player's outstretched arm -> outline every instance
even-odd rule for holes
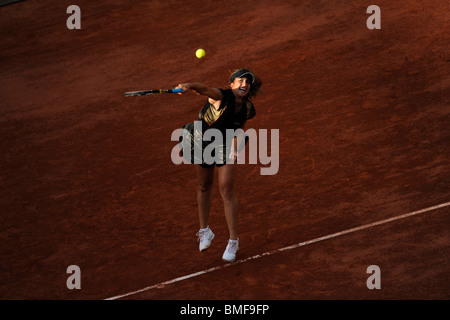
[[[175,88],[179,89],[179,88],[183,89],[183,93],[178,93],[182,95],[185,91],[191,90],[197,93],[198,94],[206,96],[215,101],[220,101],[223,97],[222,92],[217,88],[211,88],[202,83],[182,83],[184,84],[180,84]]]

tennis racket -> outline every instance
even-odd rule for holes
[[[125,96],[138,96],[155,94],[172,93],[179,93],[183,92],[183,89],[159,89],[157,90],[145,90],[141,91],[125,92]]]

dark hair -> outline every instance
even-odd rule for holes
[[[248,98],[250,99],[255,97],[260,90],[262,83],[261,79],[257,76],[249,69],[239,68],[231,72],[230,83],[234,82],[234,79],[238,77],[244,77],[248,79],[251,83],[250,89],[248,94]]]

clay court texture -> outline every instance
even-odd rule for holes
[[[148,299],[152,300],[205,299],[217,300],[386,299],[450,299],[450,106],[449,3],[443,0],[369,1],[310,0],[294,1],[124,1],[70,1],[28,0],[0,7],[0,168],[0,299]],[[263,80],[262,93],[254,99],[256,115],[245,128],[279,130],[279,171],[273,175],[260,175],[263,164],[239,164],[235,186],[239,202],[239,229],[240,247],[236,263],[229,265],[220,260],[229,237],[218,187],[214,186],[210,224],[216,235],[211,248],[205,253],[198,252],[197,231],[196,177],[193,165],[176,165],[171,161],[172,132],[197,118],[206,98],[189,93],[125,97],[124,91],[173,88],[183,82],[202,82],[212,87],[228,88],[229,71],[239,67],[250,68]],[[66,9],[75,3],[81,9],[81,29],[68,30]],[[367,29],[367,7],[376,4],[381,10],[381,29]],[[67,288],[68,266],[77,265],[81,272],[81,290]],[[368,289],[368,266],[379,266],[381,289]],[[197,48],[204,48],[207,56],[198,60],[195,55]]]

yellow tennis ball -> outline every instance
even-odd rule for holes
[[[198,49],[195,54],[196,54],[196,57],[200,59],[204,57],[206,53],[204,49]]]

